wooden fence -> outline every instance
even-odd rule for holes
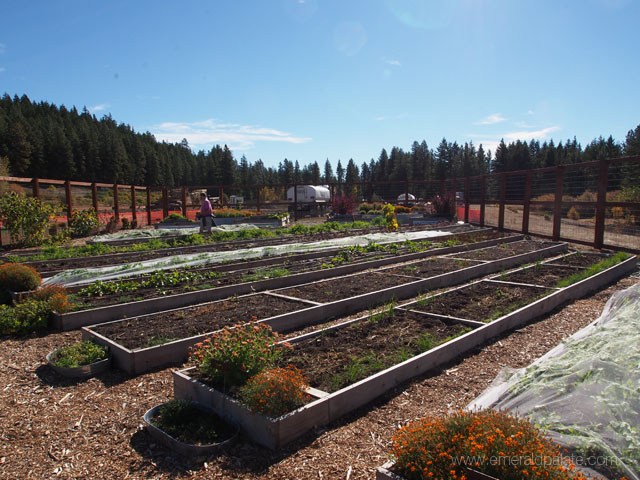
[[[355,210],[362,203],[387,202],[412,207],[417,211],[436,195],[448,196],[456,202],[455,212],[460,220],[498,228],[589,245],[599,248],[623,248],[635,251],[640,250],[640,156],[622,158],[536,169],[434,181],[375,182],[335,183],[329,184],[332,196],[345,195],[353,199]],[[114,216],[117,222],[124,218],[142,225],[149,225],[174,212],[193,219],[200,205],[196,193],[205,188],[217,208],[240,208],[257,212],[291,211],[294,218],[304,214],[304,207],[314,203],[299,201],[297,185],[212,185],[169,187],[155,187],[69,181],[33,178],[0,177],[2,191],[19,191],[45,201],[63,206],[64,214],[58,221],[68,221],[73,210],[95,209],[103,221]],[[287,190],[294,186],[292,201],[287,201]],[[0,246],[9,239],[0,235]]]

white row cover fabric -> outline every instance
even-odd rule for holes
[[[529,418],[533,423],[545,429],[553,440],[570,449],[577,466],[587,472],[597,464],[616,467],[620,473],[630,479],[640,480],[640,283],[616,293],[610,298],[598,320],[576,333],[525,369],[503,371],[494,381],[468,408],[473,409],[495,408],[507,410]],[[588,455],[596,455],[587,460]]]
[[[424,231],[404,232],[374,233],[326,240],[308,243],[295,243],[216,252],[205,252],[194,254],[178,255],[143,261],[107,267],[84,268],[65,271],[43,280],[43,285],[56,285],[69,286],[87,284],[97,281],[107,281],[154,271],[191,266],[200,266],[225,262],[245,260],[271,256],[320,251],[356,245],[365,245],[373,242],[380,244],[424,240],[451,234],[451,232],[436,230],[422,230]]]
[[[194,226],[176,228],[150,229],[122,231],[110,234],[106,234],[92,237],[92,241],[98,243],[110,242],[123,240],[142,239],[149,239],[187,235],[191,235],[199,232],[200,227],[200,223],[195,223]],[[255,230],[260,228],[252,224],[237,224],[235,225],[222,225],[219,227],[212,227],[212,232],[238,231],[243,230]]]

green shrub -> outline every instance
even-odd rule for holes
[[[46,328],[52,310],[49,302],[47,301],[29,299],[23,302],[19,303],[14,307],[10,307],[6,305],[0,305],[0,334],[17,334],[19,335],[26,334]]]
[[[277,368],[264,371],[249,379],[241,389],[240,394],[243,402],[248,406],[251,411],[273,417],[278,417],[303,405],[310,398],[306,391],[308,382],[297,368],[291,365],[286,368]]]
[[[97,214],[93,208],[89,210],[73,210],[69,224],[69,229],[72,237],[84,237],[97,232],[100,226]]]
[[[9,230],[11,241],[18,244],[28,246],[35,246],[42,245],[45,239],[50,219],[61,211],[59,208],[55,208],[35,198],[13,192],[0,198],[0,220],[5,228]]]
[[[123,217],[122,219],[121,217],[122,229],[126,229],[125,230],[130,228],[130,222],[128,218],[127,217]]]
[[[66,368],[73,368],[94,363],[107,358],[108,348],[97,344],[91,340],[86,340],[62,347],[51,360],[54,366]]]
[[[8,263],[0,266],[0,302],[7,303],[10,299],[9,291],[17,292],[21,292],[33,290],[40,286],[42,279],[35,269],[29,266],[17,263]]]

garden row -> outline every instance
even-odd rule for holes
[[[4,261],[25,263],[33,267],[44,276],[51,276],[64,270],[120,264],[147,260],[174,255],[216,251],[226,251],[263,246],[280,245],[293,242],[305,243],[349,236],[383,230],[363,222],[344,224],[331,222],[315,226],[296,225],[287,229],[277,230],[263,229],[220,232],[207,236],[194,234],[174,239],[154,239],[134,245],[117,247],[101,244],[93,244],[82,247],[63,248],[56,246],[44,248],[39,252],[26,255],[7,255],[3,257]],[[463,231],[474,227],[453,225],[444,228],[449,231]],[[424,227],[403,228],[403,231],[423,230]]]
[[[232,325],[245,323],[252,320],[264,323],[279,332],[289,332],[330,319],[368,309],[392,300],[405,299],[431,290],[465,282],[472,278],[489,274],[566,251],[566,244],[522,240],[490,246],[499,240],[490,240],[475,245],[444,248],[389,259],[392,264],[414,260],[411,264],[336,277],[329,280],[307,282],[299,281],[315,273],[324,274],[327,270],[302,274],[293,285],[278,289],[275,282],[293,281],[284,277],[267,280],[273,286],[264,292],[231,297],[184,308],[178,308],[95,325],[98,311],[73,312],[57,316],[68,326],[80,319],[91,327],[83,327],[83,336],[109,347],[117,366],[132,374],[138,374],[152,368],[183,361],[191,347],[213,332]],[[128,312],[145,302],[128,303]],[[453,254],[471,259],[448,257],[444,254]],[[491,260],[472,260],[480,257],[491,258]],[[466,251],[473,246],[482,248]],[[409,273],[406,268],[416,268]]]
[[[254,381],[243,379],[239,385],[231,375],[235,364],[226,365],[219,356],[233,337],[260,330],[255,323],[225,330],[197,345],[192,357],[199,365],[174,372],[174,394],[176,398],[198,402],[237,424],[250,439],[270,448],[278,448],[318,426],[328,423],[365,404],[397,385],[451,360],[488,340],[550,311],[565,302],[581,297],[635,269],[637,259],[624,254],[606,258],[598,255],[573,254],[464,286],[429,297],[422,297],[399,306],[392,304],[380,313],[368,315],[292,338],[273,347],[282,349],[272,364],[283,377],[302,374],[310,387],[293,410],[268,414],[260,413],[263,404],[251,395],[258,387]],[[268,382],[262,377],[262,383],[283,386],[272,379]]]

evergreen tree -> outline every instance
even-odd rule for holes
[[[324,175],[323,179],[326,185],[327,184],[334,182],[334,178],[333,171],[331,164],[328,158],[327,158],[325,162],[324,169]]]

